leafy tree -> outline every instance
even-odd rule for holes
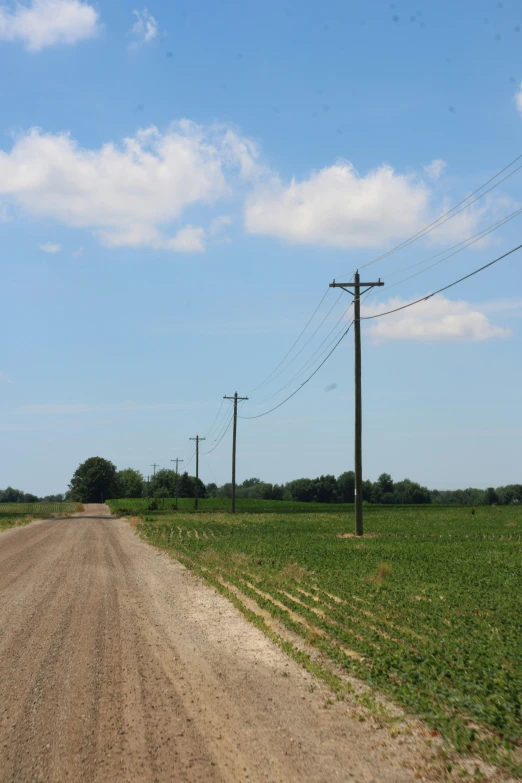
[[[129,468],[118,471],[116,478],[118,495],[121,498],[140,498],[143,496],[144,482],[143,476],[140,472],[129,467]]]
[[[170,469],[160,469],[150,480],[150,491],[153,497],[159,498],[164,497],[174,497],[176,488],[177,475],[175,471]]]
[[[490,487],[485,490],[484,497],[484,504],[489,505],[495,504],[499,502],[499,498],[496,492],[493,487]]]
[[[335,502],[337,498],[337,482],[334,475],[327,475],[325,476],[321,476],[313,481],[314,499],[316,502],[323,503],[328,503]]]
[[[258,478],[249,478],[251,479],[247,479],[240,485],[243,487],[247,488],[252,487],[263,482]]]
[[[212,483],[207,484],[206,488],[207,496],[213,498],[219,497],[218,496],[218,487],[216,483],[210,482]]]
[[[117,493],[116,466],[111,462],[100,457],[93,457],[80,464],[73,476],[69,485],[72,499],[78,502],[102,502],[112,497]]]
[[[349,471],[340,475],[337,480],[337,489],[339,502],[346,503],[353,503],[355,500],[355,475],[353,471]]]
[[[393,493],[394,484],[391,475],[386,473],[382,473],[379,477],[377,482],[382,494]]]
[[[292,499],[296,501],[305,502],[313,501],[314,497],[314,488],[312,480],[306,478],[302,478],[287,483],[286,488],[290,491]]]

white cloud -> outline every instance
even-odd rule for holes
[[[7,376],[7,374],[1,371],[0,372],[0,384],[5,383],[11,384],[12,383],[11,379]]]
[[[521,116],[522,116],[522,81],[514,97],[515,104],[518,111]]]
[[[450,300],[442,295],[438,295],[411,307],[369,322],[369,333],[378,340],[454,341],[469,342],[479,342],[498,337],[507,337],[512,333],[510,328],[496,325],[490,322],[484,312],[486,306],[474,305],[462,300]],[[373,316],[402,306],[412,300],[405,301],[398,298],[393,298],[384,303],[363,307],[362,316]]]
[[[50,254],[54,254],[59,252],[62,250],[62,246],[57,243],[49,243],[51,242],[39,245],[39,249],[46,253]]]
[[[247,232],[277,236],[293,243],[313,243],[347,248],[377,246],[388,240],[398,239],[417,231],[427,209],[430,195],[427,187],[414,176],[397,174],[389,165],[381,166],[362,177],[350,162],[342,161],[334,165],[312,173],[308,179],[299,182],[293,179],[287,186],[277,177],[256,189],[246,202],[245,220]]]
[[[33,215],[55,219],[70,226],[92,228],[106,246],[142,246],[184,252],[197,252],[203,249],[206,232],[203,228],[187,225],[171,237],[164,231],[172,221],[179,219],[185,209],[194,205],[210,205],[231,195],[233,178],[238,175],[250,178],[256,166],[257,151],[252,143],[226,128],[203,128],[187,120],[180,120],[163,134],[155,127],[139,130],[134,137],[124,139],[121,144],[108,143],[99,149],[84,149],[68,134],[46,134],[36,127],[16,140],[10,153],[0,152],[0,194],[9,195],[15,203]],[[248,154],[254,158],[248,164]]]
[[[440,196],[417,174],[400,174],[388,165],[381,165],[362,176],[349,161],[342,161],[318,171],[300,181],[293,179],[286,184],[277,176],[260,178],[246,201],[245,212],[245,225],[248,233],[275,236],[296,244],[306,243],[345,248],[378,247],[413,235],[445,213],[451,206],[449,199]],[[506,203],[506,198],[491,197],[466,209],[430,232],[427,237],[431,243],[443,243],[462,239],[476,232],[479,223],[486,213],[495,212]],[[435,161],[430,165],[431,177],[443,169],[444,161]]]
[[[142,11],[132,10],[137,19],[131,30],[130,34],[135,40],[131,43],[131,47],[137,47],[147,43],[149,43],[156,39],[159,33],[159,27],[154,17],[149,12],[146,8]]]
[[[97,11],[90,5],[80,0],[30,0],[29,4],[17,2],[11,6],[12,10],[4,4],[0,6],[0,40],[11,41],[19,40],[24,42],[27,49],[35,51],[57,44],[72,44],[95,36],[99,29],[99,16]]]
[[[440,159],[435,159],[428,165],[424,167],[424,170],[429,177],[435,180],[439,178],[446,168],[447,164],[444,160]]]

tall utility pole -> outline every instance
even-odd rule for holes
[[[207,438],[200,438],[198,435],[194,438],[188,439],[196,442],[196,472],[195,495],[195,509],[197,510],[199,506],[199,496],[198,498],[199,490],[198,484],[199,474],[199,443]]]
[[[330,287],[341,288],[354,296],[354,319],[355,359],[355,463],[355,532],[357,536],[363,536],[363,516],[362,503],[363,499],[362,486],[362,395],[361,368],[361,342],[360,307],[361,287],[365,287],[363,293],[374,287],[379,287],[385,285],[380,279],[376,282],[361,282],[358,270],[354,276],[354,282],[338,283],[334,280]],[[353,292],[348,289],[353,288]]]
[[[238,401],[248,400],[248,397],[238,397],[238,393],[236,391],[233,397],[228,396],[224,396],[225,399],[234,401],[234,412],[233,435],[232,467],[232,503],[231,512],[235,514],[236,488],[236,449],[237,427],[237,407]]]
[[[176,479],[175,492],[176,496],[175,501],[175,505],[176,511],[178,508],[178,487],[179,481],[178,464],[179,462],[183,462],[185,460],[178,458],[174,459],[171,459],[171,462],[176,462]]]

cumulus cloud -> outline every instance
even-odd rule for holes
[[[254,144],[226,128],[204,128],[186,120],[173,124],[165,134],[154,127],[140,130],[134,137],[124,139],[121,144],[108,143],[99,149],[84,149],[68,134],[47,134],[36,128],[17,139],[10,153],[0,152],[0,194],[9,195],[17,205],[33,215],[55,219],[69,226],[91,228],[106,246],[143,246],[181,252],[202,251],[207,233],[204,228],[188,225],[171,235],[165,231],[171,222],[179,219],[185,209],[195,205],[210,205],[231,195],[234,178],[249,177],[255,168],[257,153]],[[251,164],[247,163],[247,149],[253,158]]]
[[[135,15],[137,20],[131,29],[130,34],[133,38],[131,47],[138,47],[144,44],[149,43],[156,39],[159,33],[159,28],[155,19],[146,8],[141,11],[133,10],[133,14]]]
[[[29,4],[16,2],[9,7],[4,4],[0,5],[0,40],[9,41],[22,41],[28,50],[35,51],[58,44],[74,44],[81,40],[94,37],[99,32],[99,16],[97,11],[90,5],[80,0],[30,0]]]
[[[370,322],[369,331],[374,338],[381,340],[452,341],[471,342],[481,342],[492,338],[507,337],[512,333],[510,328],[493,324],[485,314],[486,307],[474,305],[462,300],[451,300],[441,295],[437,295],[412,307]],[[363,307],[362,316],[372,316],[400,307],[410,302],[394,297],[387,302]]]
[[[44,252],[50,254],[54,254],[60,252],[62,249],[61,244],[48,242],[42,245],[39,245],[39,249]]]
[[[441,159],[435,159],[428,165],[424,167],[424,170],[429,177],[435,180],[439,178],[447,167],[447,163]]]
[[[248,233],[275,236],[295,244],[305,243],[346,248],[378,247],[413,235],[445,213],[451,206],[450,200],[439,196],[417,173],[401,174],[388,165],[381,165],[362,176],[349,161],[340,161],[333,165],[313,172],[307,178],[284,183],[277,175],[259,180],[245,204],[245,226]],[[491,197],[479,206],[470,207],[428,234],[429,241],[439,243],[464,238],[474,233],[483,215],[492,210],[500,199]],[[444,161],[433,161],[430,170],[430,178],[442,171]]]
[[[294,179],[286,186],[278,177],[257,188],[246,201],[245,222],[248,233],[277,236],[293,243],[313,243],[347,248],[376,246],[387,240],[398,239],[417,230],[429,202],[429,192],[425,185],[409,175],[399,175],[389,166],[382,166],[361,177],[350,162],[340,162],[332,166],[312,173],[310,177],[299,182]]]

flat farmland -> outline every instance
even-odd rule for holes
[[[322,507],[320,513],[287,513],[287,503],[278,503],[279,512],[259,513],[242,511],[234,516],[209,510],[198,514],[169,510],[152,513],[134,506],[134,513],[142,519],[138,530],[147,541],[168,550],[225,594],[254,622],[272,636],[270,617],[303,640],[302,648],[286,644],[287,651],[306,665],[312,658],[302,651],[316,651],[331,666],[332,684],[340,667],[428,724],[435,736],[442,735],[459,751],[476,754],[522,777],[522,610],[522,507],[478,507],[473,515],[469,507],[366,507],[364,539],[352,537],[353,514]],[[122,501],[110,503],[116,509],[125,505]]]
[[[82,507],[72,502],[65,502],[63,503],[4,503],[0,504],[0,531],[15,526],[22,524],[26,524],[36,519],[45,519],[57,514],[71,514]]]

